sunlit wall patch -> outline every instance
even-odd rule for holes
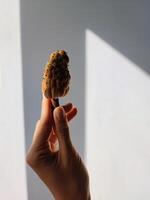
[[[0,198],[7,200],[11,199],[20,200],[27,200],[26,168],[25,161],[25,150],[24,127],[23,95],[22,64],[21,46],[20,15],[20,1],[18,0],[8,1],[10,0],[1,1],[0,20],[0,60],[0,150],[1,154],[0,165],[1,168],[0,173]]]
[[[136,199],[140,196],[145,196],[147,193],[147,200],[150,196],[147,185],[150,185],[150,174],[147,166],[150,166],[149,156],[150,150],[150,116],[150,77],[142,69],[97,35],[91,30],[87,29],[85,34],[86,64],[86,114],[86,162],[90,175],[92,198],[96,200],[101,199],[105,200],[112,199],[118,200],[123,198],[130,200]]]

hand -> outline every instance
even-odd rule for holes
[[[37,122],[31,146],[30,147],[26,156],[26,161],[30,166],[38,175],[41,179],[47,186],[54,196],[56,200],[90,200],[89,183],[89,179],[87,171],[79,155],[76,151],[71,142],[68,124],[68,121],[75,117],[77,110],[72,104],[68,104],[62,107],[56,107],[52,113],[52,108],[51,99],[46,99],[43,95],[42,105],[41,118]]]

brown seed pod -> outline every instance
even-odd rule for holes
[[[42,91],[44,94],[46,98],[56,98],[65,96],[68,93],[69,89],[69,84],[71,76],[70,75],[68,68],[69,58],[67,54],[64,50],[60,50],[56,51],[51,54],[50,55],[47,63],[46,63],[43,75],[42,86]]]

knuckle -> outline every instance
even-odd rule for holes
[[[68,133],[69,133],[69,128],[67,124],[62,123],[61,125],[60,123],[59,130],[58,131],[65,134]]]
[[[27,153],[26,156],[26,160],[27,164],[31,165],[32,163],[32,159],[29,153]]]
[[[31,154],[33,153],[29,152],[26,154],[26,161],[29,166],[34,167],[35,167],[38,159],[37,158],[36,154]]]

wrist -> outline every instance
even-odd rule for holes
[[[91,200],[91,196],[89,193],[88,195],[80,194],[79,195],[77,194],[78,195],[68,196],[68,195],[64,197],[60,196],[62,197],[55,198],[55,200],[78,200],[76,199],[81,200]]]

